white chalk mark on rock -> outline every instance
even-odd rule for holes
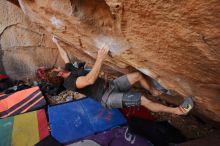
[[[183,88],[181,89],[185,89],[184,90],[187,94],[192,95],[193,94],[190,84],[183,78],[179,76],[180,77],[177,77],[174,79],[177,83],[178,81],[179,86]]]
[[[63,25],[63,21],[62,21],[54,16],[50,18],[51,23],[58,29],[60,29],[64,27]]]
[[[100,49],[104,46],[108,47],[112,53],[117,54],[119,54],[126,50],[130,48],[130,44],[129,46],[128,43],[124,40],[121,38],[114,38],[107,36],[101,35],[95,39],[96,47]]]

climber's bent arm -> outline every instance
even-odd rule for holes
[[[83,88],[90,85],[94,84],[96,80],[97,79],[101,69],[103,62],[107,55],[109,50],[108,48],[102,48],[104,49],[100,49],[98,52],[97,58],[95,63],[93,67],[92,68],[92,69],[87,75],[78,77],[76,81],[76,86],[78,89]]]

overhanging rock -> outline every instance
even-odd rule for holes
[[[123,0],[61,0],[57,1],[51,0],[19,0],[20,5],[24,13],[34,22],[43,27],[49,32],[56,35],[63,41],[74,48],[73,54],[79,52],[88,56],[94,59],[96,56],[97,50],[105,44],[111,49],[111,57],[108,58],[105,64],[118,71],[126,73],[129,65],[157,80],[165,87],[176,91],[186,96],[192,96],[196,103],[199,112],[213,120],[220,121],[220,49],[220,0],[212,0],[208,1],[204,0],[166,1],[157,1],[153,0],[149,1]]]

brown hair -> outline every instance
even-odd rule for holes
[[[45,72],[46,77],[49,83],[53,85],[58,86],[62,84],[63,84],[64,80],[63,77],[58,76],[57,77],[58,73],[59,72],[53,71],[53,68],[49,69],[46,69]]]

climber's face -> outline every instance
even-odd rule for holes
[[[60,67],[56,68],[55,67],[52,71],[57,73],[58,78],[59,77],[62,77],[64,73],[64,70]]]
[[[67,70],[60,68],[62,67],[57,67],[59,68],[55,68],[54,67],[53,72],[56,72],[57,76],[57,77],[61,77],[65,79],[66,78],[72,73],[68,71],[65,71]]]
[[[59,71],[57,75],[57,76],[62,77],[64,73],[63,71]]]

